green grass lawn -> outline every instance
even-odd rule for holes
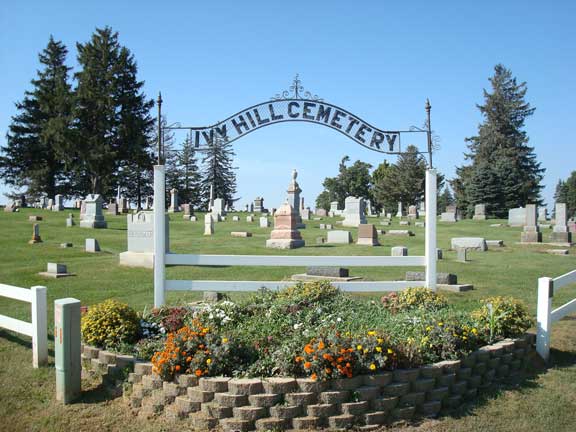
[[[49,335],[52,327],[53,300],[73,296],[87,306],[109,298],[119,299],[140,310],[153,304],[152,270],[119,267],[118,254],[126,250],[126,216],[106,216],[109,228],[105,230],[94,230],[77,227],[66,228],[65,219],[69,211],[59,213],[24,208],[20,213],[0,213],[0,283],[26,287],[43,284],[48,287]],[[493,223],[506,221],[462,221],[455,224],[438,224],[438,247],[444,249],[444,259],[438,263],[438,271],[457,273],[459,282],[474,284],[475,291],[457,294],[446,294],[450,302],[466,309],[476,308],[478,299],[494,295],[510,295],[523,300],[534,315],[536,307],[537,278],[543,276],[555,277],[576,268],[576,247],[571,248],[570,256],[552,256],[541,252],[551,246],[519,246],[521,228],[489,227]],[[132,418],[120,400],[106,401],[101,391],[91,383],[85,383],[86,392],[81,403],[63,407],[54,402],[54,368],[31,369],[31,353],[26,339],[0,330],[0,417],[9,430],[91,430],[96,427],[102,430],[170,430],[161,420],[145,423]],[[505,389],[459,415],[403,427],[403,429],[446,431],[491,430],[574,430],[573,412],[576,407],[576,326],[573,320],[564,320],[553,327],[553,368],[546,372],[537,370],[518,388]],[[424,228],[410,227],[417,235],[410,238],[380,236],[381,247],[346,245],[316,245],[316,237],[327,234],[318,228],[320,221],[309,221],[302,233],[308,247],[287,251],[265,249],[270,229],[258,228],[258,222],[246,223],[242,213],[240,222],[229,221],[216,224],[216,235],[203,237],[203,216],[196,223],[183,221],[181,214],[172,214],[170,227],[171,251],[180,253],[322,255],[389,255],[391,246],[406,245],[411,255],[422,255],[424,251]],[[174,267],[167,270],[169,279],[280,280],[302,272],[303,268],[275,267]],[[506,246],[483,253],[473,252],[468,263],[455,262],[455,252],[448,251],[451,237],[472,236],[503,240]],[[404,271],[418,268],[368,268],[353,267],[350,274],[372,280],[404,279]],[[29,305],[0,297],[0,314],[29,320]],[[44,279],[37,274],[45,270],[47,262],[65,263],[76,276],[59,279]],[[45,218],[39,224],[43,243],[32,245],[27,244],[33,230],[27,216],[35,214]],[[199,299],[200,293],[172,292],[166,296],[169,304]],[[554,304],[559,305],[576,296],[575,285],[563,289],[555,297]],[[83,253],[85,238],[97,238],[103,251],[98,254]],[[252,231],[252,238],[231,238],[230,231]],[[59,249],[62,242],[74,243],[73,249]],[[404,229],[395,223],[390,227],[376,226],[382,229]],[[325,218],[322,223],[335,223],[337,219]],[[77,224],[80,215],[74,211]],[[356,229],[350,229],[356,240]],[[550,231],[544,231],[545,242]],[[232,299],[244,294],[231,294]],[[374,293],[365,297],[378,297]]]

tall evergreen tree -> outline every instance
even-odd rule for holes
[[[439,192],[437,200],[437,214],[440,214],[445,211],[446,207],[455,204],[454,198],[450,190],[449,186],[446,186],[441,189],[438,189]]]
[[[51,35],[47,46],[39,55],[39,60],[43,68],[37,72],[37,79],[32,80],[32,90],[26,91],[23,101],[15,103],[19,112],[12,119],[7,135],[6,146],[2,148],[3,154],[0,158],[0,176],[7,184],[23,190],[26,194],[37,196],[45,193],[51,197],[59,193],[67,195],[70,191],[70,186],[67,180],[67,171],[63,162],[65,152],[69,138],[69,128],[71,120],[71,89],[68,80],[69,67],[65,64],[67,49],[60,41],[55,41]]]
[[[398,177],[396,165],[384,161],[376,168],[372,174],[373,190],[373,194],[376,207],[381,210],[383,208],[389,212],[390,212],[397,207],[397,203],[401,200],[397,180]]]
[[[557,185],[554,197],[556,203],[566,203],[567,211],[569,217],[573,217],[576,216],[576,171],[573,171],[569,177],[565,181],[560,179]]]
[[[118,33],[107,27],[103,29],[97,29],[88,43],[77,43],[78,61],[82,69],[75,74],[77,81],[75,112],[77,152],[71,156],[76,158],[77,171],[80,181],[89,182],[89,192],[111,195],[118,182],[117,176],[119,167],[131,164],[142,170],[149,161],[149,135],[153,122],[147,113],[154,103],[147,100],[141,92],[143,84],[136,79],[137,68],[133,57],[128,49],[119,45]],[[140,186],[136,186],[135,196],[142,197],[142,192]]]
[[[470,210],[475,203],[486,203],[494,214],[501,216],[511,207],[523,206],[529,203],[542,204],[540,195],[544,170],[537,161],[533,148],[528,145],[528,136],[523,129],[525,121],[535,111],[525,99],[527,87],[525,82],[518,84],[511,71],[499,64],[495,67],[494,76],[490,78],[492,92],[484,91],[484,105],[477,105],[485,120],[478,128],[478,135],[466,139],[469,151],[465,156],[471,163],[467,166],[457,169],[457,179],[452,183],[458,203],[467,205],[461,210],[465,212]],[[480,170],[493,177],[485,181],[486,187],[499,186],[496,194],[489,190],[483,191],[474,179],[478,180]],[[491,165],[493,169],[486,168],[486,164]]]
[[[178,190],[179,203],[189,203],[195,208],[199,208],[203,203],[201,180],[201,174],[199,170],[195,146],[188,136],[182,145],[182,149],[178,151],[172,151],[172,155],[170,158],[173,172],[170,177],[170,187]]]
[[[232,165],[235,154],[230,143],[218,136],[208,144],[208,148],[202,162],[204,167],[203,172],[203,178],[201,183],[202,197],[202,203],[205,208],[209,208],[211,188],[213,188],[213,198],[220,198],[224,200],[225,205],[232,205],[234,201],[234,196],[236,192],[236,174]]]
[[[396,182],[399,200],[405,205],[415,205],[422,201],[424,197],[425,181],[425,175],[427,164],[425,159],[415,146],[409,145],[404,153],[399,155],[396,165]]]

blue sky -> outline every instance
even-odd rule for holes
[[[527,100],[538,109],[525,127],[546,172],[544,198],[551,205],[555,183],[576,169],[573,130],[576,95],[576,50],[576,3],[568,1],[401,2],[397,1],[348,2],[342,1],[241,2],[233,1],[174,2],[124,1],[6,1],[0,5],[0,143],[15,112],[14,102],[21,99],[38,66],[37,54],[46,46],[50,33],[69,47],[69,65],[76,67],[76,41],[87,42],[95,28],[108,25],[120,33],[120,42],[133,51],[139,66],[139,78],[146,81],[145,91],[150,98],[162,91],[168,121],[191,125],[209,125],[253,104],[265,101],[290,85],[295,74],[299,72],[304,87],[327,101],[340,106],[382,129],[403,129],[424,123],[426,97],[432,102],[432,125],[441,142],[434,163],[449,178],[463,161],[464,138],[473,135],[481,118],[475,105],[482,102],[482,91],[496,63],[504,63],[520,81],[528,82]],[[396,158],[367,150],[333,130],[303,123],[287,123],[261,129],[235,142],[239,195],[241,204],[263,195],[266,206],[277,207],[283,199],[292,168],[297,168],[306,203],[312,206],[324,177],[336,175],[339,160],[345,155],[377,165],[385,158],[393,162]],[[8,191],[0,185],[0,195]]]

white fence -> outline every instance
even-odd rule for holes
[[[576,270],[555,278],[543,277],[538,279],[537,329],[537,334],[536,347],[537,351],[542,358],[547,361],[549,360],[550,347],[551,325],[565,316],[576,311],[576,298],[553,310],[552,309],[552,302],[555,292],[564,286],[572,283],[576,283]]]
[[[184,290],[199,291],[209,290],[224,291],[255,291],[263,287],[276,289],[297,283],[292,281],[216,281],[165,280],[165,265],[204,266],[226,265],[233,266],[323,266],[374,267],[393,266],[397,267],[418,266],[425,266],[425,286],[436,291],[436,262],[437,258],[436,239],[436,200],[437,176],[435,170],[426,170],[425,201],[427,215],[433,215],[427,218],[425,228],[425,255],[400,257],[384,256],[295,256],[259,255],[230,255],[174,254],[165,252],[165,165],[155,165],[154,170],[154,306],[159,307],[165,304],[165,291],[180,291]],[[343,290],[361,292],[397,291],[419,284],[417,282],[401,281],[379,281],[373,282],[359,281],[357,282],[336,282],[332,284]]]
[[[47,364],[48,358],[47,335],[47,299],[46,301],[47,288],[43,286],[35,286],[30,289],[26,289],[8,285],[0,284],[0,296],[25,302],[31,303],[31,311],[32,321],[31,323],[0,315],[0,327],[22,334],[32,337],[33,365],[36,368],[43,364]]]

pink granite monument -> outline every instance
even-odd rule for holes
[[[297,228],[297,214],[292,206],[285,202],[275,213],[274,218],[274,229],[271,233],[271,238],[266,241],[266,247],[268,248],[289,249],[303,247],[305,243],[301,236],[301,235]]]

